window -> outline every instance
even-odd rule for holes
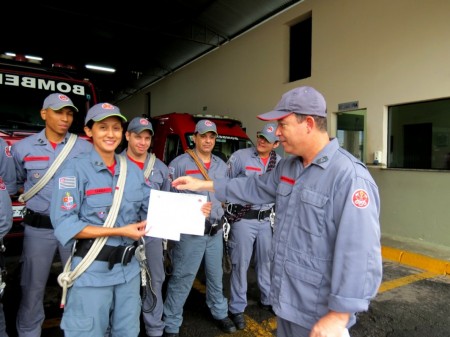
[[[312,17],[310,17],[290,27],[290,41],[289,80],[291,82],[307,78],[311,76],[311,56],[312,34]]]
[[[364,150],[365,134],[365,116],[366,110],[364,109],[362,110],[358,110],[343,112],[338,113],[337,120],[337,131],[336,135],[339,142],[340,146],[348,151],[364,163],[365,154]]]
[[[388,168],[420,169],[443,170],[450,170],[450,99],[441,99],[439,100],[413,103],[393,106],[389,107],[388,112],[389,123],[388,144]]]

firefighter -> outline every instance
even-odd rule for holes
[[[45,98],[40,114],[45,123],[45,128],[40,132],[25,138],[13,144],[11,150],[15,164],[17,176],[17,187],[27,205],[24,220],[24,230],[23,249],[21,257],[21,286],[22,294],[17,315],[16,326],[19,337],[41,337],[41,328],[45,315],[43,303],[46,285],[57,249],[63,265],[67,260],[70,253],[70,247],[63,247],[54,236],[54,230],[49,215],[54,182],[54,175],[47,172],[53,169],[59,170],[56,159],[74,141],[72,148],[62,161],[72,158],[81,153],[90,151],[93,147],[89,142],[68,132],[78,110],[67,95],[59,93],[53,93]],[[34,188],[38,191],[33,194]]]

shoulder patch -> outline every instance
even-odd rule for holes
[[[59,189],[63,189],[76,188],[76,177],[74,176],[70,176],[66,177],[63,177],[59,178]]]
[[[360,208],[366,208],[369,204],[369,197],[368,193],[364,190],[363,189],[359,189],[355,191],[352,196],[352,202],[355,207]]]
[[[72,196],[69,192],[66,192],[66,193],[62,199],[62,202],[61,209],[68,211],[76,207],[76,203],[74,203],[74,200]]]

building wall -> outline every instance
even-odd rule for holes
[[[367,0],[305,0],[241,36],[233,40],[148,88],[151,95],[151,114],[156,115],[177,111],[196,113],[226,114],[242,120],[250,136],[254,136],[263,123],[256,116],[273,108],[283,93],[297,86],[310,85],[322,92],[327,100],[329,117],[329,132],[333,137],[336,132],[336,113],[340,102],[359,101],[359,108],[367,110],[366,150],[365,161],[371,163],[375,151],[382,150],[382,163],[386,163],[387,143],[387,106],[397,104],[450,97],[450,0],[413,1],[409,0],[380,0],[375,2]],[[382,199],[381,220],[383,234],[390,234],[450,246],[450,207],[446,206],[450,191],[450,172],[440,172],[384,169],[381,165],[369,167],[379,187]],[[289,26],[307,16],[312,12],[312,76],[304,80],[288,83]],[[119,104],[127,115],[139,115],[147,111],[145,92]]]

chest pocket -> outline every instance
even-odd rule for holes
[[[307,189],[303,189],[300,193],[300,210],[298,214],[301,215],[300,224],[301,228],[306,231],[313,235],[318,236],[322,236],[323,229],[325,225],[325,221],[326,213],[325,206],[329,199],[326,195]]]
[[[158,171],[154,170],[151,174],[149,178],[151,188],[159,190],[163,183],[163,179],[162,174]]]
[[[142,189],[135,190],[125,189],[124,193],[123,198],[124,199],[127,201],[135,203],[137,202],[141,203],[142,202],[144,198],[144,194],[142,190]],[[123,200],[122,200],[123,203],[125,201]]]
[[[86,201],[89,207],[96,208],[106,208],[111,206],[112,204],[113,197],[112,193],[108,192],[107,193],[103,193],[95,194],[87,196]]]
[[[47,160],[41,160],[37,161],[27,161],[24,163],[24,167],[27,171],[27,179],[28,179],[33,182],[37,182],[38,181],[42,178],[49,167],[49,161]]]

